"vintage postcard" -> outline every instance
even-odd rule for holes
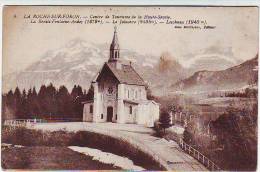
[[[2,101],[1,164],[3,170],[84,170],[189,171],[255,171],[257,165],[258,67],[259,8],[254,6],[229,7],[225,6],[52,6],[7,6],[3,7]]]

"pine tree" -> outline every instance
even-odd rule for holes
[[[71,93],[72,98],[74,99],[78,96],[78,92],[77,87],[75,84],[74,86]]]
[[[4,121],[6,119],[13,119],[17,118],[15,116],[15,107],[14,94],[12,90],[11,89],[8,93],[3,95],[2,98],[2,121]]]
[[[66,87],[64,86],[60,86],[59,90],[58,88],[57,97],[57,104],[59,117],[63,118],[63,119],[72,117],[72,112],[73,114],[72,108],[72,104],[71,97]]]
[[[84,97],[84,99],[91,100],[93,100],[94,96],[94,89],[93,85],[91,85],[87,93]]]
[[[32,118],[40,118],[39,114],[40,112],[38,96],[36,90],[34,86],[33,88],[31,98],[31,106],[30,106],[31,108]]]
[[[81,102],[84,96],[82,89],[82,87],[78,85],[74,85],[74,86],[71,93],[72,101],[73,111],[72,113],[74,118],[82,118],[83,108],[83,106]]]
[[[14,108],[15,118],[19,119],[20,115],[19,113],[21,105],[21,93],[19,88],[17,86],[14,92]]]
[[[29,89],[26,94],[25,88],[21,93],[19,88],[17,87],[14,92],[11,90],[6,94],[3,95],[3,104],[2,110],[4,118],[8,115],[10,119],[15,118],[19,119],[20,118],[40,118],[45,119],[52,118],[77,118],[81,119],[83,111],[83,104],[81,103],[86,97],[93,98],[94,92],[93,87],[90,88],[87,94],[82,92],[84,91],[80,85],[75,86],[70,94],[65,86],[61,86],[58,90],[50,83],[47,87],[44,85],[41,86],[38,95],[35,87]]]
[[[82,88],[79,84],[77,87],[78,96],[80,96],[80,98],[83,94]]]
[[[28,91],[27,96],[27,102],[28,116],[29,118],[33,118],[32,105],[32,90],[31,87]]]
[[[25,89],[24,88],[22,93],[21,100],[21,105],[19,109],[19,114],[21,118],[25,119],[30,118],[28,115],[27,96]]]
[[[171,123],[170,115],[166,110],[162,110],[160,114],[159,120],[160,124],[160,127],[164,129],[164,133],[165,133],[165,129],[170,127],[171,126],[170,121]]]
[[[14,94],[12,90],[11,90],[6,94],[5,98],[6,96],[6,105],[11,108],[14,108]]]
[[[39,116],[40,118],[44,118],[44,115],[47,114],[47,109],[46,94],[47,90],[45,85],[42,85],[40,88],[37,98],[37,99],[39,103]]]
[[[45,97],[47,108],[46,106],[47,110],[47,114],[49,118],[55,118],[55,114],[57,113],[58,107],[57,109],[56,93],[56,89],[51,82],[46,88],[46,97]]]

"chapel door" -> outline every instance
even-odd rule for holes
[[[113,112],[113,107],[109,106],[111,107],[107,107],[107,122],[112,122]]]

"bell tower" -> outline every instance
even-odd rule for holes
[[[115,25],[114,29],[114,33],[112,42],[110,46],[110,55],[109,62],[118,61],[120,57],[120,49],[118,41],[117,32],[117,28]]]

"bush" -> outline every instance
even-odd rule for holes
[[[229,171],[253,171],[256,169],[257,161],[257,119],[256,121],[257,113],[257,106],[251,111],[228,111],[224,113],[215,120],[208,123],[210,124],[204,124],[198,120],[194,120],[188,124],[188,125],[185,129],[183,136],[184,137],[184,141],[200,151],[218,165],[221,169]],[[209,125],[210,133],[207,129],[203,129],[205,125]]]
[[[159,121],[155,121],[154,124],[154,128],[153,128],[155,132],[155,136],[158,137],[163,137],[164,134],[162,128],[160,126],[160,122]]]
[[[168,129],[171,125],[171,120],[170,115],[166,110],[162,110],[160,114],[159,120],[160,124],[159,123],[160,127],[161,128],[164,130],[164,134],[167,127]]]

